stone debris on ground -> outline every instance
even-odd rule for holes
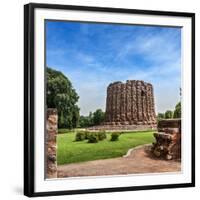
[[[181,119],[166,119],[158,122],[158,132],[153,134],[157,142],[153,143],[152,150],[153,154],[159,158],[164,158],[168,160],[175,159],[181,159]]]

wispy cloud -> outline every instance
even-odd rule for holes
[[[98,108],[105,109],[106,88],[109,83],[115,81],[124,81],[130,79],[138,79],[147,81],[153,83],[154,87],[157,111],[162,112],[168,109],[172,109],[179,99],[180,76],[181,64],[181,30],[178,28],[163,27],[143,26],[114,25],[100,24],[73,23],[65,22],[51,22],[47,24],[47,64],[51,67],[60,70],[68,76],[72,82],[80,97],[79,103],[81,110],[81,114],[86,114]]]

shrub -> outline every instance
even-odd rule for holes
[[[106,139],[107,135],[106,137],[106,132],[105,131],[101,131],[96,134],[98,134],[98,138],[100,141]]]
[[[112,132],[110,141],[115,141],[119,140],[120,133],[113,133]]]
[[[99,139],[98,134],[99,133],[90,133],[88,136],[88,143],[97,143]]]
[[[89,139],[89,136],[91,133],[87,131],[85,131],[85,139]]]
[[[81,131],[77,132],[75,137],[75,141],[81,141],[85,140],[85,132]]]

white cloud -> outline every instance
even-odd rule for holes
[[[109,83],[114,81],[139,80],[153,83],[156,103],[156,111],[161,112],[173,108],[179,99],[180,75],[180,45],[176,35],[168,29],[161,34],[150,31],[145,31],[135,34],[133,30],[129,26],[125,32],[123,28],[115,32],[109,31],[104,32],[107,27],[101,27],[94,29],[90,29],[90,25],[85,25],[80,27],[80,36],[79,45],[72,45],[73,48],[69,48],[59,49],[55,51],[49,51],[50,56],[58,58],[57,62],[63,60],[63,64],[56,68],[64,71],[66,75],[72,82],[80,97],[79,103],[81,110],[81,114],[86,115],[91,111],[94,111],[98,108],[105,109],[106,93],[106,89]],[[98,52],[91,52],[90,48],[88,52],[85,45],[83,49],[81,45],[84,40],[86,46],[90,42],[93,47],[97,45]],[[101,40],[99,48],[94,38],[90,41],[89,36],[95,36],[96,33]],[[137,59],[139,56],[139,62]]]
[[[157,62],[172,61],[176,60],[179,56],[180,50],[179,46],[177,49],[177,41],[174,41],[174,39],[171,35],[171,34],[166,32],[165,34],[157,35],[148,34],[146,35],[142,34],[137,36],[138,37],[131,37],[118,49],[118,53],[116,57],[117,60],[121,60],[126,58],[128,56],[133,55],[131,56],[138,55],[143,56],[146,60],[151,61]]]

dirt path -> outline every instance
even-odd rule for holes
[[[150,150],[150,145],[144,145],[146,146],[141,146],[130,151],[129,152],[127,157],[114,158],[110,159],[98,160],[79,163],[62,165],[58,166],[58,177],[65,177],[88,176],[111,175],[142,173],[147,173],[170,172],[175,172],[181,170],[181,161],[173,161],[161,160],[156,158],[151,155]]]

